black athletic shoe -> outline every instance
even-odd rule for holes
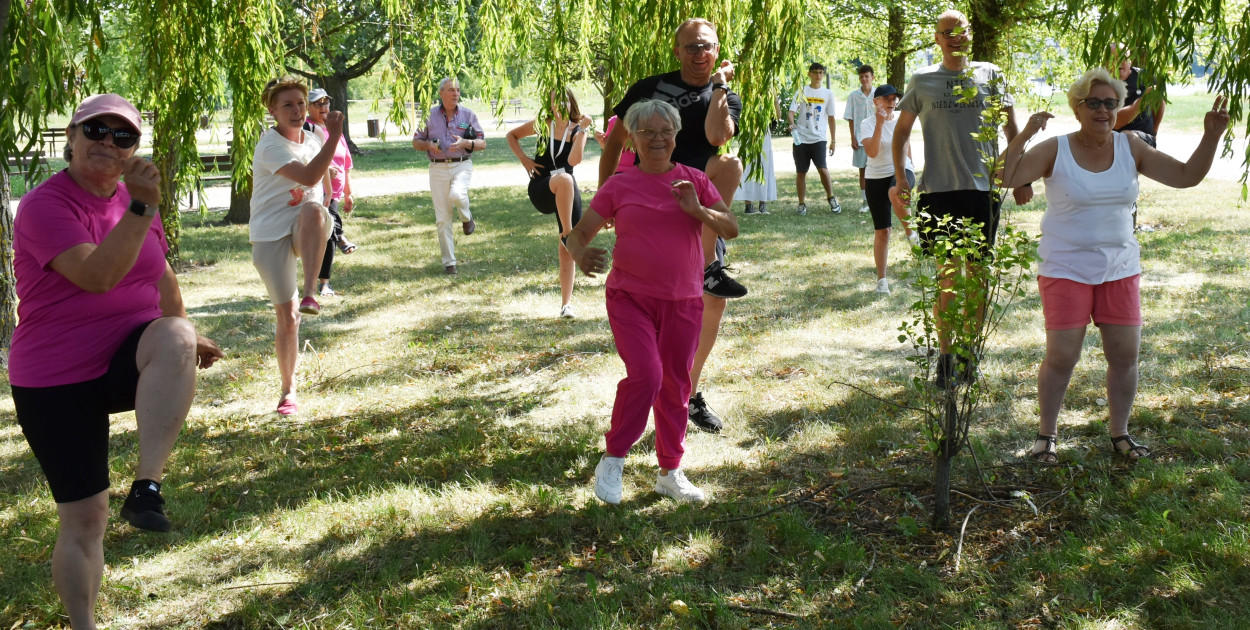
[[[740,298],[748,294],[748,289],[730,277],[726,274],[727,268],[719,261],[714,261],[705,269],[703,285],[704,292],[715,297],[727,299]]]
[[[168,532],[171,528],[171,523],[164,513],[163,508],[164,500],[160,493],[160,483],[149,480],[136,480],[132,485],[121,510],[121,516],[133,526],[144,530],[156,532]]]
[[[723,426],[722,420],[712,411],[703,398],[701,392],[692,397],[689,402],[689,422],[693,424],[698,428],[704,431],[712,433],[719,433]]]

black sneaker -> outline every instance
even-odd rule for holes
[[[749,215],[757,214],[757,211],[754,206],[753,202],[747,201],[749,202],[745,202],[745,209],[744,214]]]
[[[758,214],[765,215],[771,214],[767,209],[766,203],[761,201],[759,204]]]
[[[162,506],[165,502],[160,493],[160,483],[150,480],[136,480],[132,485],[121,510],[121,516],[133,526],[144,530],[156,532],[168,532],[171,528],[171,523],[164,513]]]
[[[956,359],[954,355],[950,353],[942,353],[939,357],[936,364],[936,374],[934,382],[935,386],[940,389],[952,389],[957,386],[956,367]]]
[[[692,397],[689,402],[689,422],[693,424],[698,428],[709,433],[719,433],[723,426],[722,420],[712,411],[703,398],[701,392]]]
[[[726,274],[727,268],[718,260],[711,263],[705,270],[703,286],[704,292],[715,297],[727,299],[740,298],[748,294],[748,289],[730,277]]]
[[[805,203],[798,204],[797,213],[799,215],[807,215],[807,208]]]

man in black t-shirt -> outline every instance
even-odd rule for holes
[[[733,63],[728,60],[718,61],[719,39],[714,24],[702,18],[691,18],[676,29],[673,52],[680,64],[679,70],[642,79],[632,85],[614,111],[622,123],[630,106],[643,99],[663,100],[678,108],[682,126],[676,138],[672,161],[704,171],[727,205],[731,204],[742,174],[742,164],[736,157],[719,154],[719,147],[725,146],[737,133],[742,100],[728,86],[734,75]],[[707,406],[697,388],[702,368],[715,342],[728,298],[743,297],[748,290],[725,274],[725,242],[705,226],[703,232],[705,262],[703,323],[691,374],[692,391],[696,392],[690,402],[690,419],[700,429],[718,433],[723,423]],[[600,187],[616,171],[622,149],[630,134],[623,124],[617,124],[605,141],[600,164]]]
[[[1119,78],[1125,82],[1127,94],[1124,105],[1117,113],[1115,131],[1134,132],[1151,146],[1155,147],[1159,128],[1164,118],[1166,102],[1161,100],[1149,108],[1143,108],[1140,99],[1152,90],[1154,86],[1148,86],[1142,89],[1140,83],[1141,68],[1133,66],[1125,51],[1125,58],[1121,60],[1119,67]]]

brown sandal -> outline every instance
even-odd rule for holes
[[[1134,461],[1151,457],[1151,449],[1145,445],[1135,442],[1129,434],[1111,438],[1112,446],[1114,452],[1129,461]],[[1124,448],[1121,448],[1120,444],[1124,444]]]
[[[1035,462],[1042,465],[1051,466],[1058,464],[1057,449],[1057,436],[1047,436],[1039,433],[1036,437],[1036,441],[1046,441],[1046,446],[1043,450],[1037,451],[1030,451],[1029,456],[1033,458]]]

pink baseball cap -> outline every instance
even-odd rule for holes
[[[83,101],[75,112],[71,120],[71,125],[77,125],[87,120],[104,115],[112,115],[122,118],[137,132],[142,133],[140,112],[127,99],[115,94],[99,94],[88,97]]]

